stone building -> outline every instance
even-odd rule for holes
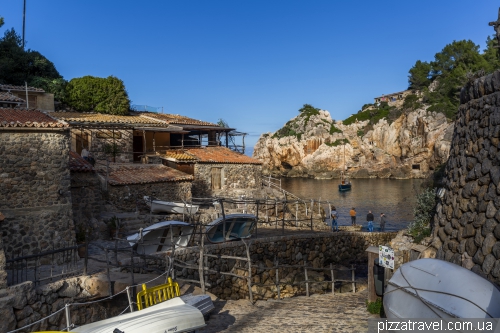
[[[39,111],[33,110],[11,109],[0,108],[0,210],[6,218],[0,225],[5,252],[8,258],[30,254],[36,251],[46,251],[65,242],[69,243],[75,239],[71,198],[69,160],[69,126]]]
[[[19,107],[24,104],[25,104],[25,100],[22,99],[16,96],[9,92],[1,92],[0,90],[0,107],[7,108],[15,108]]]
[[[114,164],[109,166],[109,174],[106,175],[104,168],[100,170],[100,177],[105,180],[107,177],[107,197],[109,202],[119,209],[125,211],[132,211],[144,209],[146,208],[143,196],[152,196],[167,201],[179,201],[191,199],[191,188],[193,176],[165,166],[156,164]]]
[[[54,99],[54,95],[51,93],[46,93],[43,89],[34,87],[16,86],[12,85],[0,84],[0,92],[6,92],[11,94],[15,96],[23,101],[20,106],[25,108],[34,109],[45,111],[55,111]],[[28,102],[26,104],[26,97]]]
[[[378,105],[378,104],[382,102],[386,102],[390,105],[402,104],[406,96],[411,94],[414,93],[410,90],[404,90],[406,91],[402,91],[394,93],[384,95],[377,97],[374,98],[374,104]]]
[[[446,260],[465,267],[495,283],[500,286],[500,107],[500,70],[467,84],[461,91],[460,102],[448,161],[446,165],[445,186],[437,192],[439,198],[434,219],[433,238],[432,246],[437,252],[437,258]]]
[[[88,224],[99,217],[103,209],[103,205],[102,184],[96,171],[92,165],[75,152],[69,151],[69,163],[71,182],[71,193],[73,213],[76,233],[83,232],[88,228],[93,230],[96,227]]]
[[[225,147],[205,147],[201,148],[193,148],[175,151],[166,151],[163,164],[176,169],[194,175],[194,179],[192,193],[194,197],[209,197],[216,194],[221,191],[233,188],[244,189],[253,189],[261,187],[262,163],[258,160],[242,154],[237,153]]]

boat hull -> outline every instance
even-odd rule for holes
[[[225,216],[225,228],[224,225],[224,219],[220,218],[208,224],[206,228],[206,236],[209,242],[214,243],[219,243],[227,241],[232,241],[251,237],[253,231],[257,222],[255,215],[249,214],[230,214]]]
[[[394,274],[390,280],[384,294],[384,308],[387,318],[500,318],[500,291],[491,282],[460,266],[444,261],[436,259],[420,259],[402,265]]]
[[[339,184],[338,187],[339,191],[347,191],[351,190],[351,184]]]
[[[150,208],[152,213],[158,213],[181,214],[190,214],[192,215],[197,213],[199,209],[198,205],[187,204],[176,202],[170,202],[158,200],[151,200],[150,197],[145,196],[144,199],[146,203]]]
[[[181,298],[177,297],[142,310],[129,313],[72,329],[72,332],[85,333],[108,333],[118,329],[123,332],[130,333],[141,333],[190,332],[205,326],[204,316],[200,310],[190,305],[186,304]]]
[[[142,233],[142,240],[139,233],[137,233],[127,237],[127,240],[131,246],[135,247],[137,252],[143,254],[149,254],[168,250],[172,248],[172,243],[178,246],[184,247],[188,246],[193,234],[194,226],[188,223],[179,221],[164,221],[152,225],[144,229]]]

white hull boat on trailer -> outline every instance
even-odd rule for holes
[[[132,247],[135,247],[136,251],[141,254],[149,254],[162,251],[165,251],[172,248],[172,240],[175,245],[184,247],[188,246],[193,234],[194,226],[188,223],[179,221],[163,221],[152,225],[142,230],[142,241],[141,238],[141,234],[137,233],[127,237],[127,240]]]
[[[179,297],[160,303],[142,310],[122,315],[71,329],[72,332],[85,333],[110,333],[117,329],[122,332],[129,333],[143,333],[186,332],[194,331],[205,326],[204,316],[200,310],[193,306],[187,304]]]
[[[177,202],[170,202],[153,199],[148,196],[144,196],[145,203],[150,207],[152,213],[161,213],[184,214],[189,214],[193,215],[198,212],[199,206],[185,203]]]
[[[449,262],[436,259],[421,259],[403,264],[394,274],[390,280],[386,289],[383,300],[384,308],[387,318],[500,318],[500,291],[495,285],[478,275],[462,267]]]

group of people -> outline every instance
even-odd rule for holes
[[[339,232],[338,225],[338,214],[335,207],[332,207],[331,212],[331,226],[333,232]],[[374,228],[373,224],[374,220],[374,216],[371,210],[369,210],[366,218],[368,231],[373,233]],[[384,213],[380,213],[380,232],[385,232],[386,216]],[[352,227],[356,225],[356,211],[354,207],[350,211],[351,223]]]

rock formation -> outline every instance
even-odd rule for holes
[[[367,120],[345,125],[340,121],[335,122],[328,111],[320,110],[314,115],[302,113],[292,119],[278,132],[262,134],[254,149],[253,157],[264,162],[263,173],[277,176],[323,178],[335,178],[339,176],[344,164],[344,154],[347,173],[351,178],[422,178],[438,166],[446,162],[453,133],[453,123],[449,122],[443,114],[432,112],[427,112],[425,107],[414,111],[404,113],[391,123],[386,119],[381,119],[372,126]]]

